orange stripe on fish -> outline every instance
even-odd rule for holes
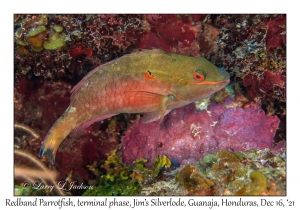
[[[228,80],[225,80],[221,81],[216,81],[218,82],[210,81],[205,81],[195,82],[191,82],[188,84],[197,85],[214,85],[218,84],[227,83],[230,81]]]

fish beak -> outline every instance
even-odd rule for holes
[[[226,83],[227,85],[230,81],[230,79],[228,79],[226,80],[220,81],[220,84]]]

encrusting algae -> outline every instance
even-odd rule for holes
[[[40,52],[44,50],[44,49],[49,50],[55,50],[59,49],[65,45],[67,41],[66,35],[63,31],[64,29],[62,26],[58,25],[52,25],[49,27],[46,26],[47,22],[47,15],[41,15],[35,22],[36,26],[31,28],[26,35],[22,36],[23,30],[22,28],[16,31],[15,36],[15,41],[18,45],[22,46],[26,46],[29,45],[31,49],[35,52]],[[24,50],[18,50],[19,54],[24,54]]]
[[[209,191],[210,187],[214,185],[214,183],[213,181],[202,176],[200,174],[198,170],[195,166],[191,165],[186,165],[176,176],[175,181],[182,185],[189,191],[192,193],[196,192],[197,191]]]
[[[215,154],[208,155],[198,162],[186,165],[177,169],[171,169],[171,160],[164,156],[157,156],[155,160],[150,168],[145,167],[146,159],[141,158],[130,164],[123,163],[120,154],[113,150],[111,154],[104,163],[100,165],[95,163],[86,167],[96,175],[96,180],[89,180],[89,186],[94,186],[84,191],[82,195],[90,196],[113,195],[115,196],[120,195],[152,195],[156,196],[167,195],[231,195],[239,196],[244,195],[285,195],[285,159],[278,154],[276,155],[268,150],[260,151],[256,150],[252,150],[236,153],[222,150]],[[37,195],[35,191],[24,190],[23,184],[14,187],[19,195]],[[265,158],[269,164],[261,164],[261,158]]]
[[[235,153],[223,150],[222,150],[215,154],[209,154],[197,163],[188,164],[172,172],[168,172],[173,178],[171,179],[158,181],[150,186],[145,185],[141,191],[141,195],[232,195],[236,196],[247,195],[285,195],[286,191],[285,186],[285,160],[278,154],[276,155],[268,150],[258,151],[260,150],[252,150]],[[264,159],[271,165],[262,164]]]
[[[102,169],[105,169],[105,173],[98,176],[98,180],[96,185],[91,189],[86,190],[83,194],[88,196],[103,195],[116,195],[114,196],[121,195],[127,196],[130,195],[139,195],[141,191],[143,186],[149,182],[154,180],[163,169],[170,167],[171,161],[165,156],[160,156],[156,158],[152,165],[150,169],[145,167],[146,160],[142,158],[136,160],[132,165],[127,165],[123,163],[120,156],[116,154],[116,151],[112,151],[110,156],[107,159],[104,164],[100,165]]]
[[[258,195],[264,191],[266,187],[266,178],[261,172],[257,171],[252,171],[245,167],[240,158],[234,153],[222,150],[217,153],[217,163],[214,164],[207,176],[217,180],[219,185],[228,185],[228,187],[231,191],[233,195]]]

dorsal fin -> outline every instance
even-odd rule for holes
[[[76,95],[78,91],[86,81],[89,77],[97,71],[104,66],[108,64],[108,63],[101,65],[92,70],[86,75],[84,76],[80,82],[79,82],[72,88],[70,92],[71,94],[70,98],[71,100],[71,105],[73,101],[75,96]]]

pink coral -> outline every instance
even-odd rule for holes
[[[142,37],[139,43],[139,48],[153,48],[153,47],[162,49],[170,53],[170,48],[177,46],[180,41],[185,47],[189,47],[194,39],[196,38],[195,31],[191,28],[192,22],[186,17],[179,17],[176,15],[146,15],[146,19],[151,27],[151,31]]]
[[[287,16],[283,15],[274,20],[270,20],[266,22],[266,26],[268,27],[267,40],[266,39],[267,48],[268,50],[272,50],[276,48],[281,48],[283,44],[286,44],[286,32],[285,34],[286,26],[286,17]]]
[[[285,80],[282,75],[278,74],[280,73],[275,73],[267,69],[267,70],[264,71],[263,79],[259,80],[256,79],[256,77],[250,74],[246,76],[245,76],[244,80],[240,82],[247,88],[249,96],[252,98],[259,97],[263,97],[264,95],[275,98],[279,100],[284,100],[286,92],[285,91],[286,84]],[[279,95],[277,96],[273,96],[276,92],[276,88],[281,90],[283,96]]]
[[[122,140],[123,146],[123,158],[126,163],[131,163],[138,158],[146,158],[151,163],[156,156],[160,155],[164,155],[179,162],[180,164],[197,161],[202,157],[210,153],[214,153],[222,149],[234,151],[248,150],[254,148],[258,149],[273,148],[273,139],[280,121],[276,116],[266,116],[264,112],[258,105],[253,103],[245,108],[228,108],[222,104],[212,103],[207,109],[211,112],[197,110],[193,104],[171,111],[165,118],[162,124],[155,122],[148,124],[143,124],[139,122],[128,131]]]

